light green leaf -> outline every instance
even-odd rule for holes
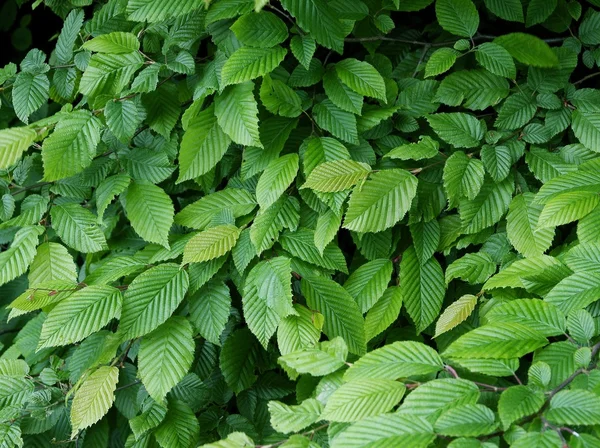
[[[123,340],[132,339],[146,334],[157,328],[169,318],[182,301],[188,289],[189,281],[187,272],[179,269],[176,264],[163,264],[154,267],[137,276],[131,283],[124,294],[122,311],[118,330]]]
[[[76,392],[71,407],[71,412],[70,417],[72,429],[71,437],[74,437],[81,430],[89,427],[98,421],[108,412],[114,401],[114,393],[118,381],[119,371],[117,367],[112,366],[103,366],[98,369],[87,378]]]
[[[53,281],[68,281],[73,283],[77,283],[77,268],[72,257],[64,246],[58,243],[48,242],[38,246],[36,254],[31,264],[28,276],[29,286],[33,287],[42,283]]]
[[[169,0],[167,4],[162,0],[128,0],[126,10],[129,20],[140,22],[159,22],[166,18],[181,16],[201,7],[204,3],[203,0]]]
[[[458,338],[445,350],[444,355],[449,357],[464,358],[482,358],[503,359],[519,357],[547,344],[547,340],[543,335],[527,326],[517,323],[492,323],[474,329]]]
[[[80,252],[89,253],[98,252],[107,248],[105,237],[97,223],[97,217],[92,214],[89,210],[77,204],[71,203],[67,203],[62,205],[55,205],[51,208],[50,213],[54,230],[63,241],[67,245]]]
[[[563,279],[555,285],[549,293],[545,297],[545,301],[557,306],[567,316],[571,311],[584,308],[597,300],[600,293],[600,275],[596,272],[590,272],[586,270],[577,272]]]
[[[545,336],[555,336],[564,334],[566,327],[566,322],[564,314],[555,306],[552,303],[535,299],[517,299],[512,301],[499,304],[488,311],[484,317],[486,322],[495,323],[501,323],[505,322],[522,324],[537,332]]]
[[[22,155],[34,141],[38,134],[32,129],[24,127],[17,127],[0,130],[0,169],[5,169],[10,167],[20,160]]]
[[[349,292],[361,309],[361,313],[366,313],[377,301],[384,293],[390,280],[393,268],[392,263],[386,259],[378,259],[364,264],[351,274],[343,286]]]
[[[488,42],[478,45],[475,54],[477,61],[486,69],[492,73],[501,76],[511,79],[515,79],[517,73],[513,58],[509,52],[503,47],[497,44]]]
[[[323,410],[321,403],[317,400],[312,398],[303,401],[301,404],[294,406],[289,406],[278,401],[269,401],[268,407],[271,418],[271,426],[278,432],[286,434],[294,432],[298,432],[317,421]]]
[[[365,318],[365,333],[367,341],[369,341],[386,329],[396,321],[400,312],[403,298],[400,287],[392,286],[386,290],[382,296],[369,311]]]
[[[237,50],[228,58],[223,67],[221,73],[221,77],[223,86],[245,82],[267,74],[274,70],[283,60],[288,51],[280,46],[276,46],[271,48],[264,48],[242,47]]]
[[[61,346],[81,341],[91,334],[98,331],[114,318],[118,316],[121,309],[122,296],[119,290],[110,286],[102,285],[91,285],[75,292],[60,302],[50,312],[44,321],[39,339],[38,350],[47,347]]]
[[[176,448],[186,448],[197,445],[200,429],[199,423],[194,413],[187,404],[179,400],[174,399],[170,399],[168,405],[168,411],[165,418],[161,424],[154,432],[155,439],[161,447]]]
[[[457,151],[448,158],[444,166],[443,174],[444,188],[450,200],[450,206],[453,207],[459,203],[459,200],[465,197],[471,200],[476,198],[484,182],[485,170],[482,162],[478,159],[468,157],[463,151]]]
[[[600,113],[587,113],[575,110],[572,115],[572,128],[575,135],[583,145],[595,152],[600,152]]]
[[[431,258],[421,265],[416,254],[414,247],[410,246],[403,254],[400,266],[400,286],[402,290],[404,306],[415,325],[418,334],[429,326],[439,314],[445,293],[444,275],[441,267],[435,258]]]
[[[448,306],[440,316],[436,324],[435,334],[434,338],[454,328],[466,320],[472,313],[477,303],[478,299],[476,296],[470,294],[466,294]]]
[[[445,274],[446,285],[455,279],[459,278],[471,284],[477,284],[484,283],[496,270],[496,264],[488,254],[484,252],[477,253],[469,253],[451,263],[447,268]]]
[[[320,312],[324,317],[323,331],[330,339],[339,336],[345,340],[351,353],[364,354],[366,347],[364,328],[364,322],[358,306],[352,297],[342,286],[326,277],[311,276],[301,278],[301,288],[309,307]]]
[[[486,70],[463,70],[450,74],[441,82],[436,94],[435,101],[451,106],[460,106],[461,104],[466,108],[472,110],[482,110],[497,104],[509,94],[509,84],[505,79]]]
[[[173,204],[170,197],[165,193],[163,189],[147,181],[143,181],[139,180],[131,183],[124,194],[125,210],[134,230],[146,241],[159,244],[169,249],[168,234],[173,223],[174,213]]]
[[[12,100],[15,113],[20,120],[27,124],[29,123],[29,116],[43,105],[48,99],[49,95],[50,83],[46,74],[40,73],[22,72],[17,75],[12,88]]]
[[[379,232],[393,226],[402,219],[410,207],[413,199],[416,194],[417,184],[416,178],[406,171],[391,169],[374,173],[360,188],[356,186],[350,198],[347,212],[345,216],[343,227],[358,232]]]
[[[342,215],[335,212],[328,208],[323,214],[319,215],[314,234],[314,243],[318,250],[321,256],[324,256],[324,252],[327,247],[333,240],[337,234],[341,225],[342,219]]]
[[[61,32],[57,40],[55,53],[59,64],[67,64],[73,59],[73,48],[84,21],[84,12],[80,9],[73,9],[65,19]]]
[[[105,114],[108,127],[113,134],[121,141],[125,143],[131,139],[134,135],[136,130],[141,122],[142,118],[138,111],[138,106],[132,101],[125,100],[121,101],[108,101],[105,107]]]
[[[272,79],[270,75],[265,75],[261,84],[260,91],[261,102],[269,112],[286,117],[296,117],[302,113],[302,101],[298,93],[281,81],[277,79]]]
[[[538,218],[538,229],[554,227],[572,222],[580,219],[584,217],[597,207],[600,202],[600,197],[597,193],[582,191],[574,191],[561,194],[551,199],[545,204],[543,209]]]
[[[344,381],[356,381],[368,379],[377,379],[396,380],[400,378],[435,373],[443,369],[443,364],[442,360],[436,351],[422,343],[413,341],[398,341],[377,349],[363,356],[348,369],[344,376]]]
[[[509,175],[511,166],[513,161],[510,149],[506,146],[498,146],[484,145],[480,153],[481,159],[486,170],[495,182],[500,182],[506,178]]]
[[[217,258],[229,252],[234,246],[240,235],[241,230],[235,226],[228,223],[207,229],[197,234],[189,240],[185,247],[183,254],[183,264],[204,262]]]
[[[323,77],[323,87],[327,96],[332,102],[334,105],[345,111],[360,115],[364,101],[363,96],[357,93],[341,81],[334,68],[328,68]]]
[[[258,110],[256,100],[253,93],[254,85],[251,81],[248,81],[231,86],[226,87],[222,93],[215,98],[215,105],[214,112],[220,126],[223,130],[235,143],[243,145],[252,146],[263,147],[260,141],[258,126]]]
[[[311,229],[301,228],[294,232],[286,232],[281,235],[281,246],[292,255],[302,260],[320,267],[331,270],[338,270],[347,273],[346,261],[339,247],[331,243],[325,247],[322,253],[317,248],[314,242],[314,233]]]
[[[313,376],[322,376],[327,375],[336,371],[345,364],[345,360],[348,354],[348,349],[344,341],[341,337],[337,337],[329,341],[325,341],[318,343],[313,347],[303,349],[294,351],[279,357],[278,362],[293,380],[300,374],[307,373]]]
[[[531,193],[524,193],[514,197],[510,205],[507,217],[507,235],[512,245],[524,256],[529,257],[543,254],[551,246],[554,236],[554,229],[550,228],[539,228],[538,223],[543,207],[535,202],[535,196]]]
[[[182,380],[190,368],[194,358],[195,346],[191,324],[186,319],[180,316],[173,316],[142,339],[138,359],[138,374],[150,396],[161,403],[169,391]]]
[[[285,228],[296,230],[300,219],[300,208],[297,199],[291,196],[284,195],[266,210],[259,211],[250,229],[250,237],[258,255],[273,246],[274,242],[278,240],[280,232]]]
[[[103,221],[103,216],[108,206],[114,199],[118,195],[119,195],[125,191],[131,182],[131,178],[125,174],[116,174],[116,175],[108,177],[99,184],[96,190],[96,205],[98,217],[97,221],[100,225]]]
[[[284,318],[279,324],[277,331],[277,343],[280,353],[284,356],[291,353],[305,349],[314,347],[321,335],[321,332],[316,321],[318,313],[309,310],[305,307],[298,304],[294,304],[295,314],[291,314]]]
[[[425,67],[425,78],[439,75],[449,70],[453,66],[456,61],[457,57],[460,53],[452,48],[443,47],[432,53]]]
[[[445,411],[436,421],[434,427],[436,432],[445,436],[460,437],[475,437],[491,433],[496,429],[497,425],[493,411],[484,405],[478,404],[465,404]]]
[[[466,404],[476,404],[480,396],[479,390],[476,384],[468,380],[457,378],[443,378],[429,381],[421,385],[408,395],[399,409],[399,415],[403,415],[409,418],[429,417],[436,418],[442,411]]]
[[[414,143],[403,144],[393,149],[384,156],[392,159],[409,160],[419,160],[431,158],[437,155],[439,150],[439,143],[435,140],[428,136],[420,136],[419,141]]]
[[[544,415],[550,421],[557,424],[574,425],[597,425],[600,421],[600,397],[590,391],[582,390],[562,390],[552,397],[549,408]]]
[[[313,117],[317,125],[331,133],[334,136],[348,143],[355,144],[359,144],[356,119],[355,115],[350,112],[343,110],[338,107],[328,98],[313,106]]]
[[[190,317],[195,327],[204,338],[216,345],[220,345],[220,336],[224,330],[230,314],[231,302],[230,291],[226,284],[221,282],[210,282],[200,289],[189,298],[190,313]]]
[[[290,49],[292,53],[304,68],[308,70],[313,56],[316,49],[316,42],[310,35],[306,34],[301,36],[297,35],[293,36],[290,42]]]
[[[459,212],[463,226],[463,232],[469,234],[476,233],[498,222],[508,210],[514,188],[512,175],[499,183],[485,182],[478,195],[473,200],[463,199],[460,201]]]
[[[471,0],[436,0],[436,16],[441,27],[445,30],[455,35],[465,37],[472,37],[476,32],[479,25],[479,16],[476,8]]]
[[[43,233],[44,229],[40,226],[29,226],[21,229],[17,232],[9,248],[0,253],[0,285],[3,285],[25,273],[35,257],[36,253],[36,248],[39,242],[39,236]]]
[[[302,188],[310,188],[316,191],[323,192],[335,192],[345,190],[364,180],[371,171],[370,166],[364,163],[356,162],[352,160],[340,159],[322,163],[317,166],[312,170]]]
[[[132,52],[121,54],[96,54],[91,57],[89,64],[84,72],[79,85],[79,92],[90,97],[96,97],[102,94],[109,95],[115,95],[120,93],[129,83],[134,74],[143,64],[143,57],[137,52]]]

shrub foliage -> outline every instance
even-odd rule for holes
[[[37,0],[32,6],[51,10],[65,20],[50,55],[36,49],[0,70],[0,244],[1,325],[0,388],[0,446],[155,447],[169,448],[214,447],[351,448],[372,447],[600,447],[600,372],[597,368],[600,276],[600,90],[595,89],[600,50],[600,0],[272,0]]]

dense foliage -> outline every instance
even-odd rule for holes
[[[600,321],[600,90],[594,89],[600,73],[600,0],[127,0],[37,0],[21,8],[41,8],[65,20],[50,54],[32,48],[21,62],[0,68],[0,299],[0,447],[239,447],[332,448],[448,446],[454,448],[600,447]]]

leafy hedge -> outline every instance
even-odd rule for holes
[[[600,0],[272,0],[39,0],[21,7],[49,8],[65,20],[50,55],[33,48],[21,62],[0,69],[0,243],[1,351],[0,362],[0,446],[151,447],[173,448],[208,447],[356,448],[365,447],[600,447],[600,341],[600,90],[594,89],[600,73]]]

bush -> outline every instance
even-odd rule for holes
[[[0,446],[153,447],[171,448],[210,447],[354,448],[367,447],[600,447],[600,373],[597,368],[600,279],[600,91],[596,90],[600,44],[600,0],[515,0],[233,0],[37,0],[34,5],[65,20],[49,56],[37,48],[0,70],[0,244],[1,325],[0,390]]]

